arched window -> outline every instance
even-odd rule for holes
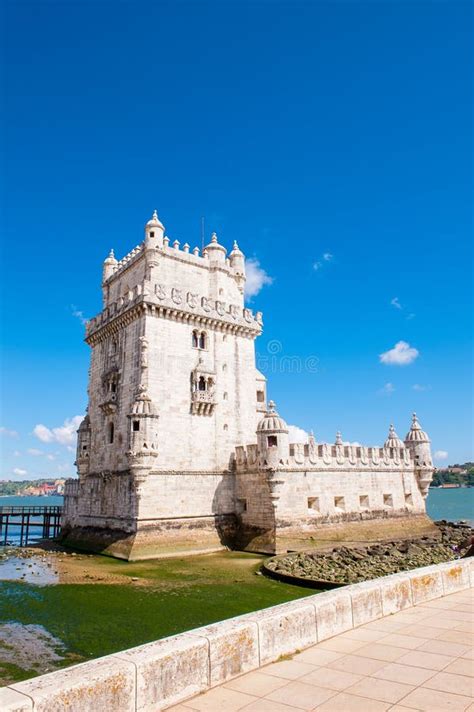
[[[110,422],[108,426],[108,443],[111,444],[114,442],[114,423],[112,422]]]
[[[200,376],[202,377],[199,377],[198,386],[198,390],[201,391],[205,391],[206,389],[206,380],[204,376]]]
[[[207,345],[207,337],[205,332],[201,332],[199,336],[199,348],[202,349],[206,349]]]
[[[194,348],[198,348],[199,346],[199,340],[198,333],[195,329],[192,333],[192,345]]]

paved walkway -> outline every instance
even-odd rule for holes
[[[237,678],[170,709],[174,712],[188,712],[192,710],[204,712],[233,712],[237,710],[248,712],[289,712],[297,710],[333,712],[412,712],[418,710],[429,712],[474,712],[474,663],[473,654],[474,632],[474,591],[468,590],[447,596],[370,623],[325,641],[286,660],[272,664]]]

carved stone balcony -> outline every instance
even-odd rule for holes
[[[117,397],[116,393],[109,393],[103,402],[99,404],[99,406],[104,414],[111,415],[115,413],[117,409]]]
[[[216,405],[216,397],[214,391],[204,390],[197,390],[192,392],[191,405],[192,413],[202,415],[211,415],[213,412]]]

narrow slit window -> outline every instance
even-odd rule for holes
[[[114,423],[110,422],[108,428],[108,443],[111,444],[114,442]]]
[[[138,432],[140,429],[140,421],[138,420],[134,420],[133,423],[133,430],[134,432]]]

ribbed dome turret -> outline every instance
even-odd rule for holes
[[[413,413],[412,420],[412,424],[410,430],[407,434],[405,440],[405,444],[410,443],[429,443],[430,441],[426,433],[422,430],[417,418],[416,413]]]
[[[155,412],[151,398],[148,395],[145,389],[143,387],[136,396],[134,401],[132,405],[132,415],[154,415]]]
[[[260,421],[257,427],[257,433],[288,433],[288,427],[286,423],[279,415],[276,411],[275,403],[271,400],[269,403],[268,410]]]
[[[400,448],[405,446],[398,436],[394,428],[393,424],[390,424],[388,436],[384,444],[384,447],[389,448]]]
[[[77,432],[80,433],[86,431],[90,429],[90,419],[88,414],[86,414],[80,424]]]

